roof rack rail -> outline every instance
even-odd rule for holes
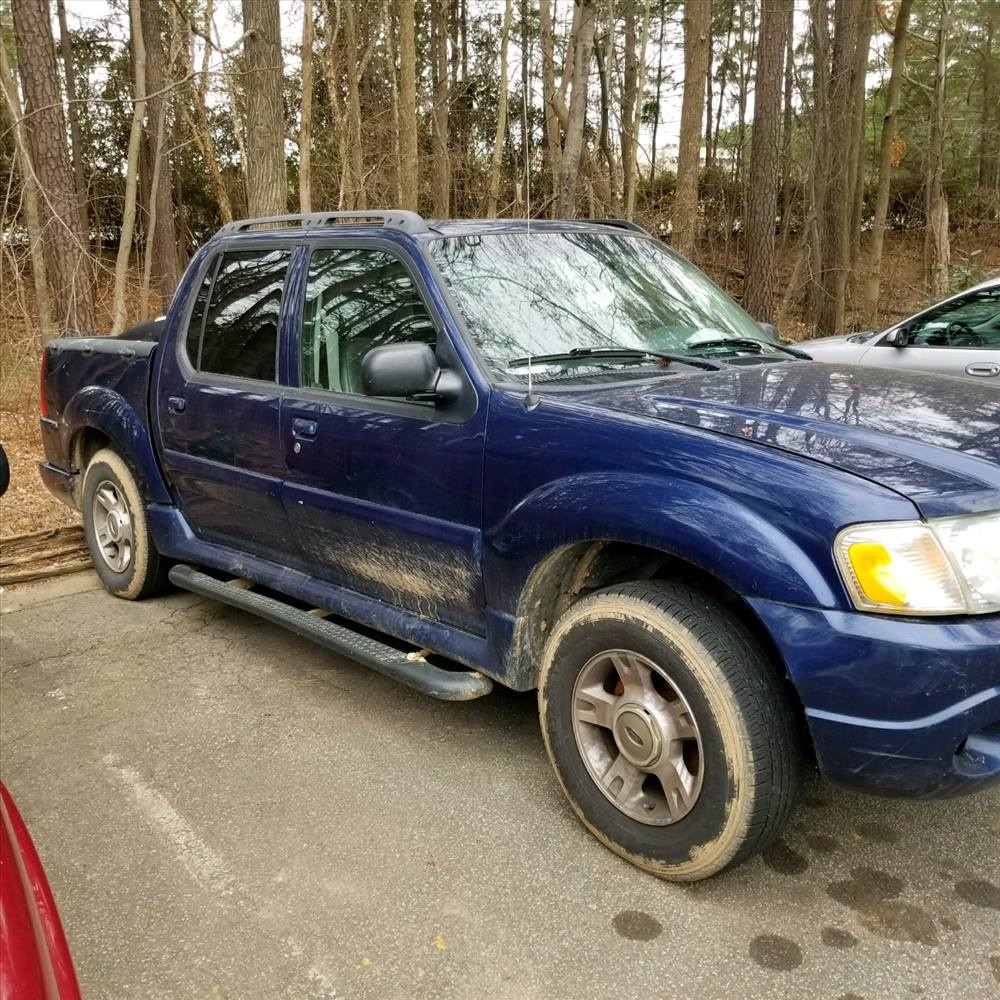
[[[430,231],[426,221],[416,212],[404,210],[356,210],[278,215],[237,220],[223,225],[216,234],[217,237],[249,231],[252,227],[282,224],[297,224],[302,228],[313,228],[343,224],[353,221],[363,224],[378,224],[408,233],[420,233]]]
[[[648,231],[636,223],[627,219],[615,218],[581,218],[572,221],[584,222],[609,226],[624,229],[641,233],[645,235],[649,235]]]

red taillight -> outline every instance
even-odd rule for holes
[[[43,351],[41,356],[39,382],[40,413],[43,418],[48,416],[48,412],[45,387],[45,378],[47,355],[47,351]]]

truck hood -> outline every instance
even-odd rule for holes
[[[576,398],[586,406],[635,414],[651,419],[689,425],[802,456],[877,482],[911,499],[925,517],[1000,509],[1000,391],[942,376],[804,362],[791,362],[675,376],[643,385],[588,390]]]

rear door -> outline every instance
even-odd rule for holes
[[[278,383],[279,332],[286,303],[285,288],[294,251],[290,245],[247,247],[243,241],[229,249],[222,248],[205,262],[198,290],[161,363],[155,397],[162,461],[175,499],[195,534],[205,540],[280,561],[289,544],[288,529],[280,494],[284,462],[279,436],[280,394]]]
[[[297,339],[299,363],[290,378],[299,385],[287,390],[281,413],[281,439],[286,463],[284,497],[301,568],[310,574],[414,613],[478,633],[483,631],[484,604],[480,563],[480,536],[486,407],[456,355],[442,318],[432,305],[414,262],[388,241],[358,239],[318,245],[311,251],[302,294],[302,318]],[[372,398],[362,394],[360,362],[372,347],[416,339],[435,346],[440,364],[461,373],[468,390],[462,402],[443,409],[432,403]]]

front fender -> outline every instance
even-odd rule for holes
[[[141,494],[147,502],[172,503],[170,495],[157,461],[146,422],[124,396],[109,388],[98,386],[87,386],[73,396],[63,410],[61,422],[65,438],[63,453],[72,456],[74,442],[79,434],[89,428],[103,433],[135,472]]]
[[[820,531],[803,541],[801,521],[796,542],[782,529],[779,518],[770,519],[740,503],[735,497],[694,480],[602,472],[577,475],[552,481],[530,493],[485,537],[492,556],[486,581],[491,605],[504,613],[515,614],[519,595],[534,567],[554,551],[574,542],[604,540],[642,545],[686,561],[710,573],[740,595],[830,609],[843,605],[841,586],[833,561],[829,538]]]

